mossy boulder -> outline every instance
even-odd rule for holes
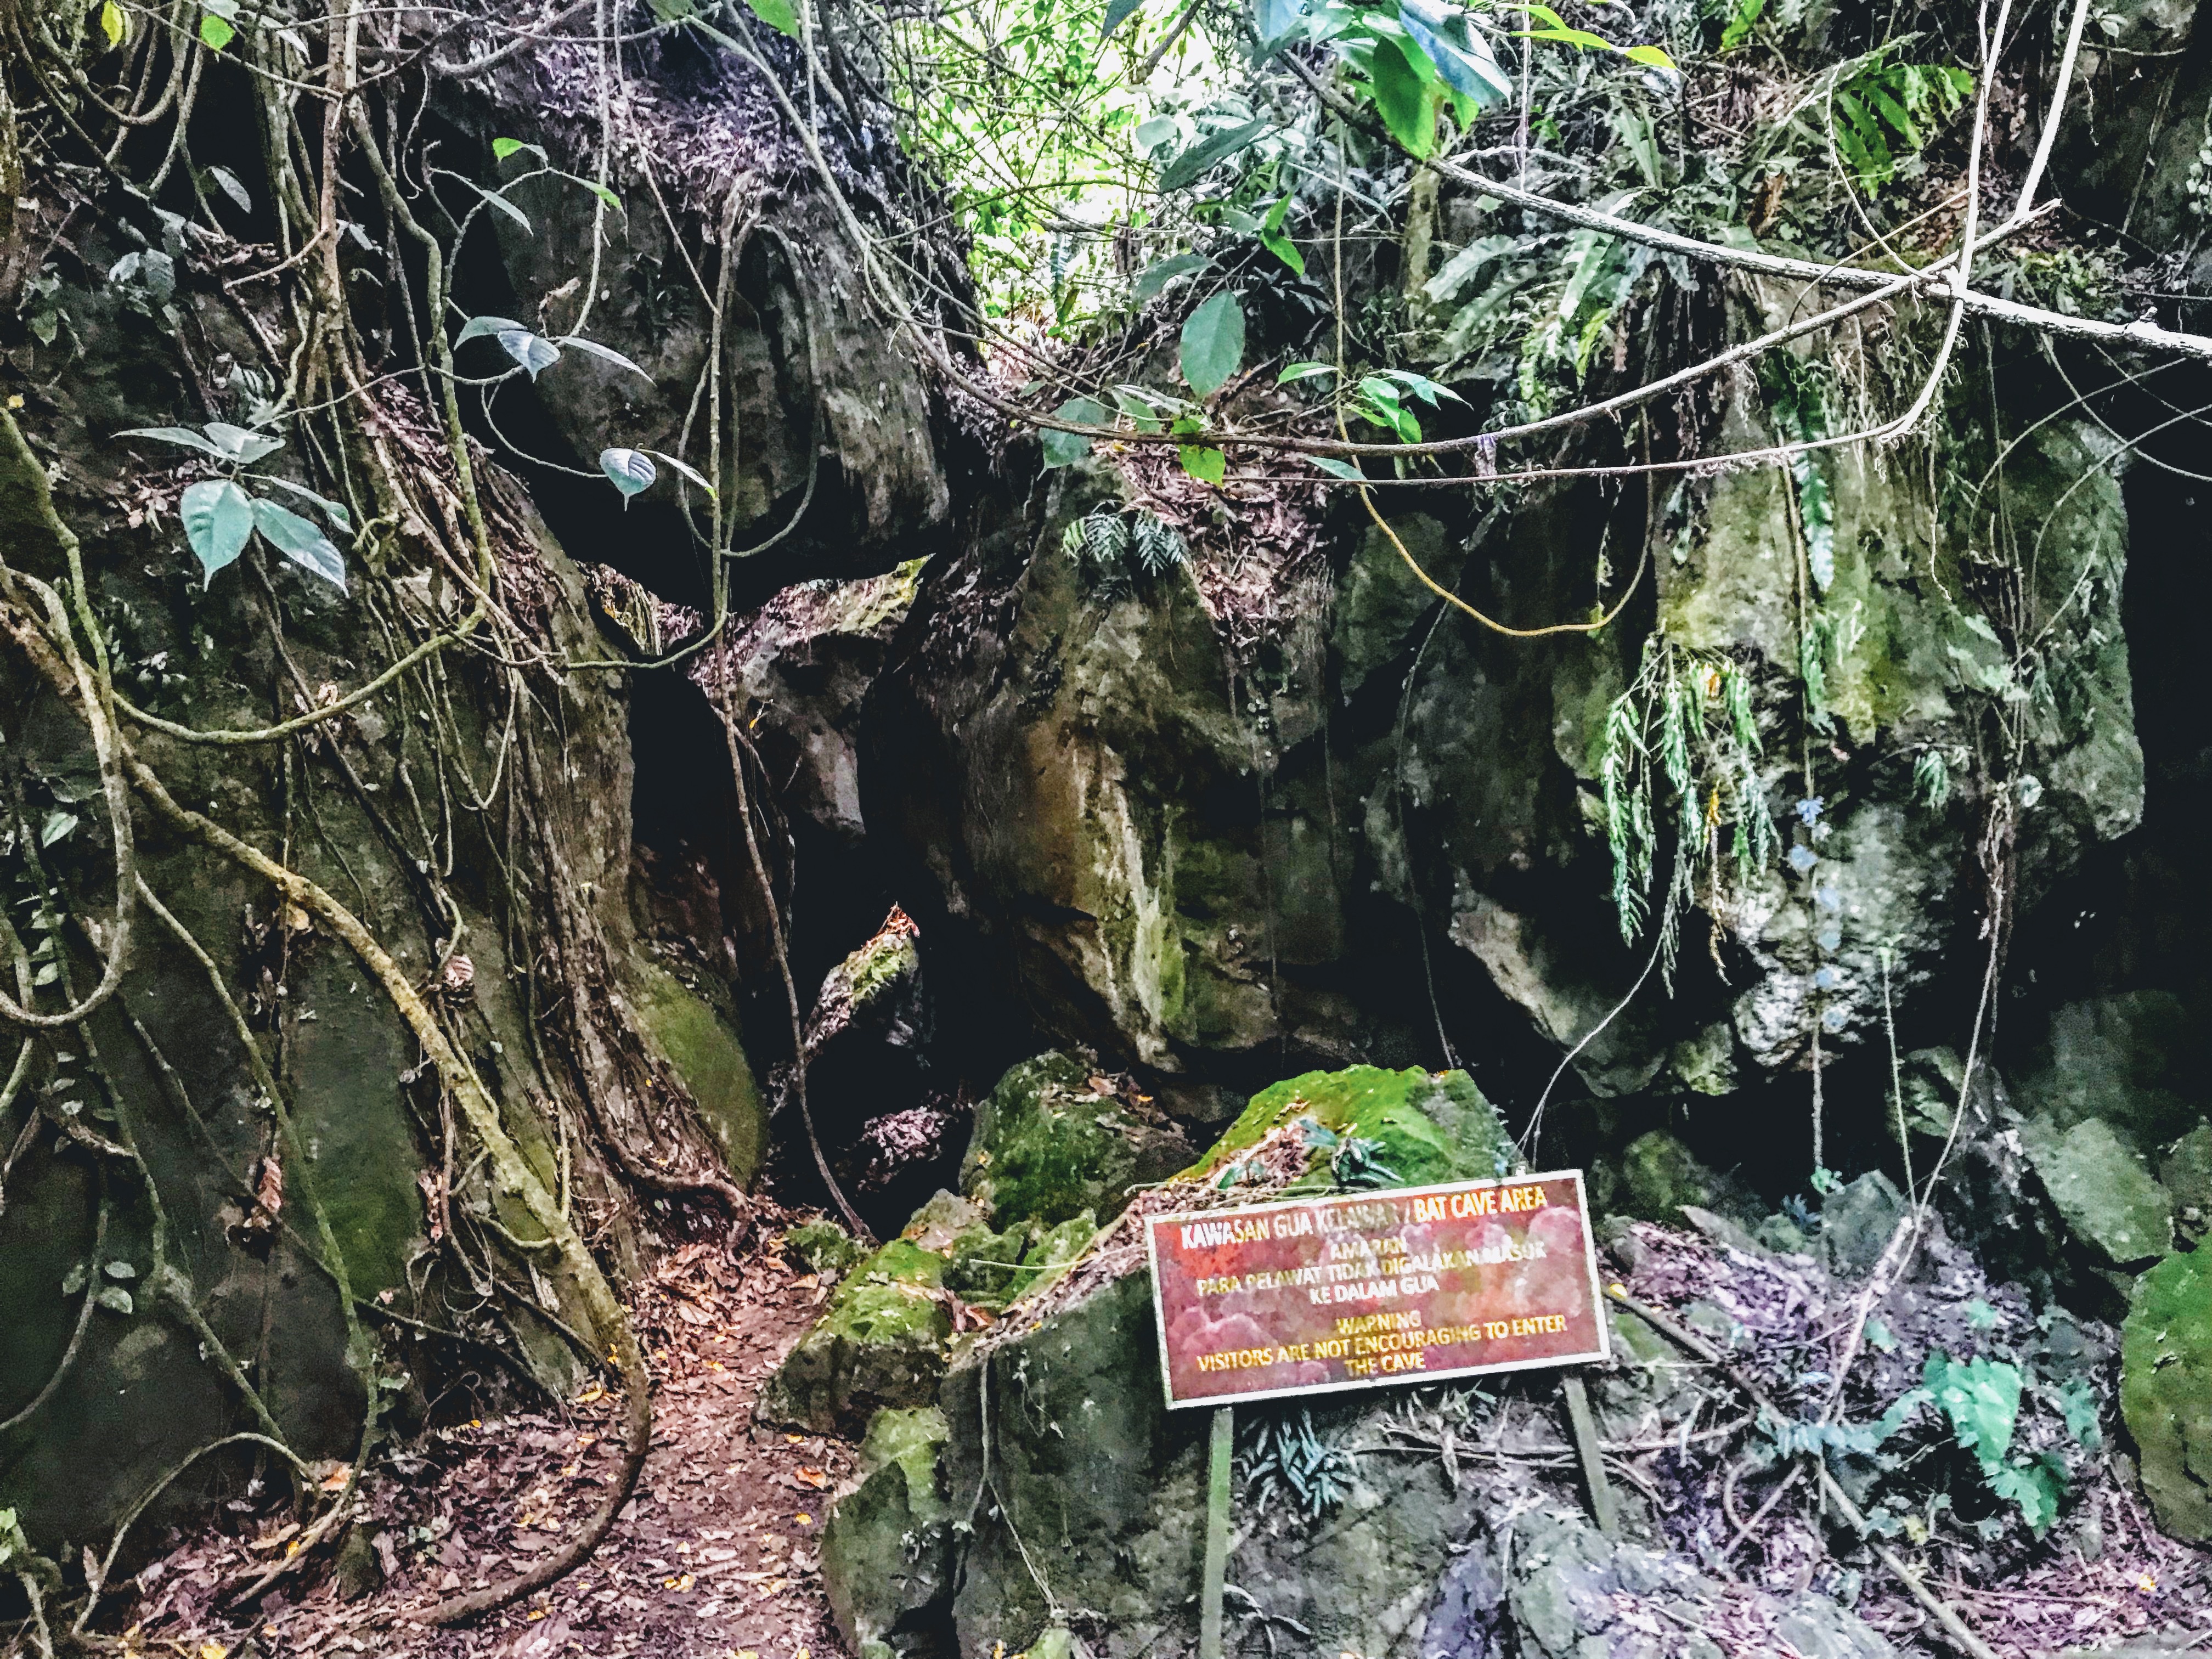
[[[1076,1054],[1055,1050],[1011,1067],[981,1106],[960,1176],[963,1191],[986,1208],[999,1225],[1035,1222],[1054,1227],[1086,1212],[1105,1218],[1118,1213],[1136,1186],[1164,1179],[1185,1164],[1191,1147],[1159,1115],[1143,1113],[1140,1103],[1123,1097],[1101,1078],[1094,1087],[1091,1062]]]
[[[1683,1224],[1685,1207],[1696,1207],[1753,1226],[1765,1211],[1747,1186],[1736,1177],[1714,1170],[1699,1159],[1682,1140],[1666,1130],[1652,1130],[1630,1142],[1620,1155],[1618,1188],[1612,1203],[1621,1213],[1674,1227]]]
[[[826,1433],[858,1434],[879,1407],[924,1406],[933,1397],[952,1330],[952,1316],[942,1291],[945,1257],[902,1238],[892,1242],[855,1267],[836,1290],[823,1317],[792,1350],[763,1389],[757,1409],[762,1419]]]
[[[787,1229],[780,1242],[781,1249],[815,1273],[843,1273],[866,1259],[870,1252],[866,1246],[834,1221],[818,1218]]]
[[[2172,1243],[2172,1202],[2167,1194],[2144,1166],[2142,1159],[2104,1119],[2090,1118],[2062,1131],[2047,1120],[2033,1120],[2022,1127],[2021,1139],[2041,1181],[2071,1231],[2114,1267],[2124,1268],[2164,1253]]]
[[[821,1547],[823,1573],[833,1617],[848,1644],[863,1656],[942,1598],[949,1588],[951,1563],[951,1510],[940,1470],[941,1453],[951,1432],[944,1412],[933,1406],[879,1410],[870,1425],[860,1453],[860,1482],[839,1501],[824,1529]]]
[[[1465,1071],[1431,1073],[1416,1066],[1400,1071],[1360,1065],[1334,1072],[1316,1071],[1276,1084],[1255,1097],[1213,1148],[1186,1173],[1190,1179],[1203,1179],[1218,1173],[1276,1130],[1304,1119],[1316,1131],[1312,1170],[1291,1190],[1328,1183],[1330,1140],[1372,1142],[1371,1163],[1389,1171],[1392,1184],[1413,1186],[1502,1176],[1523,1168],[1518,1151],[1494,1109]]]
[[[2212,1540],[2212,1250],[2202,1249],[2169,1255],[2139,1279],[2123,1330],[2122,1410],[2140,1452],[2142,1485],[2164,1530],[2175,1536],[2200,1542]]]

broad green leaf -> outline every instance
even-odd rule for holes
[[[1141,8],[1145,0],[1110,0],[1106,9],[1101,31],[1102,37],[1111,36],[1120,26]]]
[[[271,477],[258,477],[255,482],[276,487],[308,501],[321,510],[341,532],[350,534],[352,529],[349,511],[343,505],[329,500],[301,486],[282,478]]]
[[[1376,108],[1394,139],[1415,157],[1427,156],[1435,143],[1436,110],[1422,76],[1396,41],[1385,38],[1376,40],[1370,61],[1370,82]]]
[[[119,1285],[110,1285],[99,1291],[94,1298],[100,1306],[122,1315],[128,1316],[133,1313],[135,1305],[130,1293]]]
[[[1157,185],[1162,191],[1177,190],[1195,182],[1219,162],[1247,149],[1271,129],[1271,122],[1257,120],[1207,138],[1182,151],[1162,170]]]
[[[202,434],[189,428],[171,427],[166,428],[126,429],[115,434],[117,438],[143,438],[194,449],[220,459],[234,459]]]
[[[1205,447],[1184,446],[1178,448],[1178,458],[1185,473],[1201,482],[1218,487],[1225,477],[1225,456],[1221,450]]]
[[[229,168],[219,165],[208,167],[204,176],[243,211],[252,211],[251,197],[241,182]]]
[[[67,1296],[73,1296],[81,1292],[88,1283],[88,1268],[86,1263],[79,1262],[71,1267],[62,1281],[62,1292]]]
[[[717,495],[715,489],[702,474],[677,457],[656,450],[647,453],[672,467],[683,477],[698,486],[710,499]]]
[[[250,502],[255,528],[290,562],[337,586],[343,592],[347,587],[343,556],[334,544],[309,520],[274,502],[256,497]]]
[[[250,465],[283,447],[283,441],[253,430],[220,421],[210,421],[205,427],[206,434],[226,458],[242,465]]]
[[[191,549],[203,565],[205,581],[210,583],[215,574],[239,558],[256,525],[251,500],[236,483],[226,480],[198,482],[185,488],[180,501],[180,515]]]
[[[1923,1382],[1952,1423],[1959,1445],[1974,1453],[1987,1474],[2001,1467],[2012,1443],[2021,1391],[2022,1376],[2017,1367],[1978,1357],[1961,1365],[1940,1350],[1930,1354],[1923,1370]]]
[[[1193,252],[1185,252],[1164,258],[1155,263],[1140,274],[1133,291],[1133,302],[1140,307],[1158,295],[1170,283],[1209,266],[1212,262],[1207,257]]]
[[[221,52],[235,37],[235,28],[230,22],[210,9],[204,11],[199,21],[198,31],[201,42],[210,52]]]
[[[138,1276],[137,1268],[126,1260],[112,1260],[104,1264],[104,1273],[112,1280],[127,1280],[135,1279]]]
[[[654,483],[658,475],[653,461],[644,453],[629,448],[611,447],[602,451],[599,459],[601,470],[614,484],[623,498],[626,507],[629,500]]]
[[[629,370],[650,381],[653,376],[624,354],[608,347],[579,336],[567,335],[556,337],[555,343],[565,347],[573,347],[585,353]]]
[[[542,146],[508,137],[494,137],[491,146],[495,159],[503,161],[518,154],[527,152],[532,155],[542,163],[547,160],[546,151]]]
[[[1320,376],[1334,374],[1336,371],[1333,365],[1324,362],[1309,361],[1294,362],[1287,366],[1279,374],[1276,384],[1278,387]]]
[[[799,19],[790,0],[746,0],[747,6],[761,21],[787,37],[798,39],[801,33]]]
[[[114,0],[103,0],[99,14],[100,27],[111,50],[123,46],[128,39],[129,31],[127,17]]]
[[[1048,430],[1041,433],[1044,467],[1050,469],[1072,465],[1091,451],[1093,441],[1077,434]],[[1106,410],[1093,398],[1080,397],[1069,399],[1054,412],[1058,419],[1074,425],[1103,426],[1109,418]]]
[[[1626,48],[1624,54],[1630,61],[1658,68],[1673,72],[1680,73],[1677,66],[1666,52],[1655,45],[1637,45]]]
[[[76,815],[58,807],[49,811],[42,823],[40,832],[40,844],[41,848],[52,847],[74,831],[79,822]]]
[[[1425,52],[1451,90],[1479,108],[1499,103],[1510,95],[1513,83],[1486,39],[1474,30],[1467,13],[1458,7],[1437,3],[1436,0],[1400,0],[1398,20],[1409,36]]]
[[[1356,465],[1334,457],[1313,456],[1308,458],[1317,468],[1334,477],[1353,482],[1364,482],[1364,475]]]
[[[619,196],[611,188],[592,179],[556,169],[556,175],[584,188],[591,192],[610,209],[626,214],[626,210]]]
[[[1209,397],[1226,383],[1241,365],[1244,348],[1245,322],[1241,305],[1234,295],[1223,292],[1200,307],[1184,324],[1180,338],[1180,367],[1186,380],[1200,397]]]

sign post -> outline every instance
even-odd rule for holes
[[[1579,1170],[1427,1188],[1341,1193],[1307,1200],[1151,1217],[1146,1224],[1167,1406],[1212,1407],[1200,1654],[1219,1659],[1235,1401],[1323,1394],[1602,1360],[1608,1356],[1607,1322],[1600,1300],[1594,1243]],[[1579,1376],[1566,1377],[1569,1411],[1600,1526],[1613,1530],[1613,1500]]]

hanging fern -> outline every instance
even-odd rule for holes
[[[1948,65],[1875,63],[1837,83],[1832,94],[1832,131],[1838,153],[1860,188],[1871,197],[1895,177],[1900,159],[1924,149],[1939,125],[1957,112],[1973,88],[1973,76],[1967,71]]]
[[[1062,537],[1062,550],[1084,574],[1094,595],[1109,603],[1131,595],[1139,585],[1162,577],[1188,561],[1188,548],[1177,530],[1145,510],[1124,513],[1102,507],[1069,524]]]
[[[1660,919],[1665,969],[1671,983],[1674,927],[1702,869],[1717,884],[1721,830],[1727,825],[1736,884],[1747,887],[1772,859],[1778,842],[1759,769],[1762,751],[1747,672],[1736,660],[1723,654],[1692,652],[1656,635],[1647,641],[1637,679],[1608,708],[1598,770],[1613,874],[1612,896],[1624,943],[1634,943],[1648,922],[1660,841],[1654,801],[1671,797],[1674,828],[1671,864]]]

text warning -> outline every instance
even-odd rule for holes
[[[1367,1193],[1149,1218],[1148,1239],[1168,1401],[1173,1407],[1407,1382],[1603,1359],[1607,1351],[1589,1222],[1578,1170],[1435,1188]]]

